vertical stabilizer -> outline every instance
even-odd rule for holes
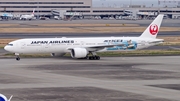
[[[147,28],[142,34],[140,37],[147,38],[154,38],[155,39],[156,38],[160,28],[164,15],[163,14],[159,14],[155,19]]]
[[[35,11],[35,9],[33,9],[32,15],[34,15]]]

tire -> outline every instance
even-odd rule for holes
[[[20,61],[20,58],[18,57],[15,59],[18,61]]]
[[[91,56],[90,55],[89,60],[94,60],[94,58],[95,57]]]
[[[89,59],[88,55],[87,57],[84,58],[88,60],[89,60]]]
[[[100,60],[100,57],[98,56],[88,56],[90,57],[86,57],[86,59],[93,60]]]
[[[96,57],[94,56],[92,56],[92,60],[96,60]]]
[[[100,56],[96,56],[96,60],[100,60]]]

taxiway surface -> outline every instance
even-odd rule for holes
[[[110,36],[117,37],[122,37],[132,36],[134,37],[139,36],[143,33],[139,32],[141,33],[133,32],[135,33],[129,32],[123,32],[125,33],[120,32],[118,33],[2,33],[0,34],[0,38],[55,38],[55,37],[59,38],[64,37],[112,37]],[[180,32],[159,32],[158,36],[180,36]]]
[[[0,91],[7,96],[14,95],[13,101],[43,101],[45,100],[58,101],[120,101],[178,101],[180,98],[180,93],[179,89],[180,81],[180,69],[179,64],[180,56],[164,56],[158,57],[104,57],[99,61],[81,60],[71,59],[70,57],[54,58],[22,58],[21,61],[15,61],[15,59],[1,59],[0,62],[1,66],[0,67],[1,71],[0,72]]]

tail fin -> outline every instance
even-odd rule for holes
[[[33,9],[32,15],[34,15],[35,9]]]
[[[163,14],[159,14],[155,19],[147,28],[142,34],[140,37],[147,38],[154,38],[155,39],[156,38],[160,28],[164,15]]]

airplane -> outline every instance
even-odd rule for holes
[[[164,15],[160,13],[156,18],[146,29],[139,37],[90,37],[72,38],[68,38],[64,37],[60,38],[37,38],[19,39],[11,42],[7,44],[4,48],[5,50],[15,54],[16,56],[16,60],[19,61],[20,59],[19,55],[22,54],[28,54],[45,53],[49,53],[53,56],[61,56],[67,53],[70,53],[72,58],[79,59],[83,59],[81,58],[92,60],[100,60],[100,56],[99,56],[95,53],[100,52],[119,51],[130,51],[137,50],[160,44],[164,42],[164,39],[158,39],[156,38]]]
[[[15,16],[11,13],[0,13],[0,17],[3,19],[13,18]]]
[[[34,18],[34,14],[35,10],[34,8],[32,14],[25,14],[20,16],[20,20],[32,20]]]

